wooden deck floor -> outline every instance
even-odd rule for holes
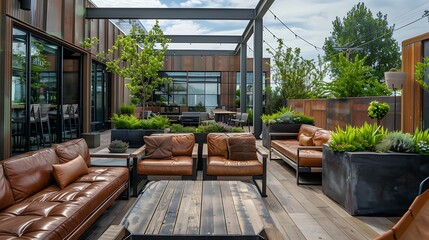
[[[280,160],[268,161],[268,197],[263,198],[263,202],[271,217],[273,223],[283,236],[283,239],[299,240],[310,239],[320,240],[325,239],[371,239],[383,232],[392,227],[399,217],[355,217],[351,216],[338,205],[323,194],[321,186],[311,185],[296,185],[295,172],[286,164]],[[130,208],[134,205],[137,198],[132,198],[129,200],[117,200],[100,218],[81,239],[94,239],[99,237],[111,224],[119,224]],[[190,211],[195,208],[189,200],[190,206],[188,206]],[[206,207],[202,204],[201,211],[205,211]],[[189,222],[184,224],[192,225],[193,223]],[[200,180],[196,184],[203,184]]]

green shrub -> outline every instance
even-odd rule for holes
[[[314,124],[314,118],[303,114],[304,113],[296,112],[289,107],[282,107],[279,111],[273,114],[268,115],[262,114],[261,118],[264,124],[268,125],[274,123],[299,123],[310,124]]]
[[[376,124],[371,125],[365,122],[363,126],[357,127],[347,125],[344,131],[341,127],[337,127],[336,131],[333,132],[331,139],[328,143],[329,148],[334,151],[342,152],[349,151],[347,152],[366,151],[375,151],[375,146],[380,143],[387,131],[385,131],[383,127]]]
[[[253,109],[249,108],[247,110],[246,108],[246,112],[248,115],[248,123],[251,125],[253,125],[253,114],[254,116],[253,111]]]
[[[140,128],[141,124],[139,119],[133,115],[122,115],[124,114],[119,115],[115,113],[111,118],[111,122],[114,123],[115,127],[118,129],[136,129]]]
[[[184,126],[180,124],[172,124],[170,127],[170,133],[195,133],[196,131],[196,127],[192,126]]]
[[[368,116],[372,119],[382,119],[388,112],[390,108],[390,107],[386,102],[382,103],[379,102],[375,100],[373,101],[371,101],[368,108]]]
[[[413,143],[414,151],[420,154],[424,154],[425,155],[429,154],[429,129],[427,129],[424,131],[417,129],[416,130],[413,136]]]
[[[120,107],[121,114],[133,115],[135,110],[135,105],[130,105],[124,104],[121,106]]]
[[[149,117],[148,119],[144,119],[140,120],[142,130],[143,129],[159,129],[161,130],[166,128],[170,126],[168,117],[166,117],[161,115],[157,115],[155,116]]]

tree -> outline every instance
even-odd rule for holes
[[[332,36],[325,39],[324,48],[325,54],[325,60],[330,61],[340,53],[346,51],[346,55],[349,55],[349,59],[353,60],[356,55],[366,56],[365,65],[372,67],[378,79],[382,79],[385,71],[387,71],[391,68],[397,68],[401,66],[400,51],[399,46],[396,40],[392,37],[394,29],[394,25],[389,27],[387,19],[387,15],[384,15],[379,11],[374,18],[371,11],[362,3],[357,3],[347,14],[342,20],[338,17],[332,22],[333,26]],[[337,69],[332,69],[333,74],[337,74]]]
[[[289,48],[284,49],[283,40],[278,38],[278,49],[274,52],[269,49],[266,50],[273,55],[273,62],[270,66],[273,72],[272,77],[274,83],[280,87],[281,91],[280,93],[283,99],[300,99],[321,97],[324,93],[322,90],[324,85],[323,79],[326,75],[327,69],[323,63],[322,59],[319,56],[317,64],[314,60],[304,59],[300,54],[300,49],[298,48],[293,49]]]
[[[130,92],[132,98],[142,104],[143,112],[147,101],[151,96],[153,91],[161,84],[171,79],[160,77],[158,73],[163,68],[165,54],[167,50],[169,39],[165,38],[163,33],[157,21],[151,30],[147,32],[134,26],[130,29],[130,34],[119,36],[116,41],[108,52],[97,55],[106,61],[106,70],[121,76],[129,81],[126,85]]]
[[[371,67],[365,65],[365,57],[359,60],[359,55],[356,55],[353,61],[349,61],[342,53],[330,63],[334,69],[339,69],[333,81],[327,84],[327,88],[329,89],[330,95],[337,98],[351,97],[378,96],[389,95],[390,91],[385,84],[380,83],[371,73]]]

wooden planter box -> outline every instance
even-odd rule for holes
[[[269,148],[270,144],[270,140],[269,133],[298,133],[300,128],[301,124],[291,123],[274,123],[272,124],[268,124],[270,125],[263,124],[262,133],[262,142],[264,147]],[[273,137],[273,139],[278,139],[278,137]],[[285,136],[281,138],[285,139]]]
[[[341,153],[331,151],[326,144],[323,148],[322,173],[322,182],[324,194],[331,198],[344,208],[350,215],[381,215],[402,216],[417,195],[420,182],[429,175],[429,156],[416,154],[398,153],[349,152]]]
[[[138,148],[144,145],[144,136],[150,135],[156,133],[164,133],[164,130],[150,129],[112,129],[111,132],[111,141],[116,140],[121,140],[129,143],[129,147],[132,148]]]

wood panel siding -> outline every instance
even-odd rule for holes
[[[63,38],[62,25],[62,15],[63,11],[62,10],[63,8],[62,1],[54,0],[48,0],[47,8],[47,12],[46,17],[47,15],[46,22],[46,31],[47,33],[55,36],[61,38]]]
[[[79,0],[75,0],[74,13],[75,11],[74,18],[74,29],[73,33],[74,35],[73,42],[76,46],[77,45],[85,39],[85,12],[84,1]]]
[[[407,73],[407,79],[404,85],[402,95],[402,104],[404,107],[401,114],[402,128],[403,131],[413,133],[416,128],[422,128],[422,90],[420,86],[415,80],[414,67],[416,63],[422,61],[423,57],[423,42],[429,40],[429,32],[421,35],[402,41],[402,67],[403,71]]]
[[[64,3],[63,25],[62,23],[63,28],[62,30],[64,34],[63,35],[65,40],[71,43],[74,43],[74,31],[71,30],[76,28],[74,27],[75,19],[75,4],[74,0],[65,0]]]

